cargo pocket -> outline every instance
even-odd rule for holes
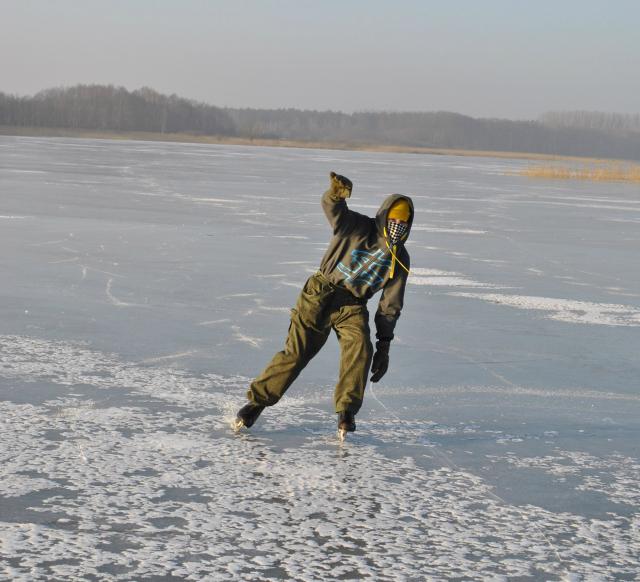
[[[295,309],[300,319],[305,326],[320,332],[328,325],[325,321],[327,317],[328,306],[333,292],[330,286],[325,284],[319,277],[314,275],[307,280],[298,299]]]
[[[338,315],[335,319],[334,324],[338,326],[347,321],[355,325],[359,325],[368,335],[369,331],[369,313],[366,305],[360,304],[351,304],[349,305],[345,305],[340,308]]]

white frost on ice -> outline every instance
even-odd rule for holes
[[[2,335],[3,364],[0,375],[25,382],[41,381],[60,386],[92,386],[104,391],[88,400],[78,396],[52,397],[38,405],[0,402],[5,447],[0,450],[0,495],[10,495],[13,509],[22,511],[20,521],[0,512],[0,576],[17,580],[102,577],[118,580],[171,576],[187,579],[283,579],[333,581],[337,577],[388,579],[462,578],[531,577],[558,579],[568,566],[576,576],[624,576],[634,573],[640,548],[637,516],[592,519],[568,512],[554,513],[532,505],[517,507],[499,501],[479,476],[438,464],[421,468],[411,456],[388,456],[368,439],[421,446],[431,457],[437,437],[474,434],[476,428],[413,423],[381,414],[369,423],[362,442],[355,436],[344,449],[338,449],[324,420],[325,413],[293,397],[280,402],[277,415],[266,411],[256,431],[234,436],[226,426],[230,411],[246,386],[246,377],[192,376],[181,370],[141,367],[81,345]],[[626,457],[604,459],[569,451],[558,454],[583,468],[600,470],[586,475],[579,486],[623,503],[637,503],[638,463]],[[508,454],[492,462],[519,463],[563,476],[559,460],[521,460]],[[129,405],[109,405],[118,392],[129,399]],[[604,473],[613,465],[613,483]],[[290,447],[272,446],[289,438]],[[516,444],[520,436],[500,436]],[[557,564],[555,549],[562,555],[564,564]],[[30,514],[44,516],[35,523]]]
[[[451,296],[479,299],[489,302],[525,310],[545,311],[550,313],[549,318],[559,321],[570,323],[617,326],[640,326],[640,310],[634,307],[618,304],[597,303],[584,301],[531,296],[458,292],[450,292]]]
[[[615,453],[602,457],[585,452],[558,450],[554,454],[541,457],[519,457],[512,453],[506,455],[505,460],[512,465],[521,468],[533,468],[540,469],[563,480],[569,476],[578,477],[575,488],[580,491],[598,492],[604,495],[612,502],[626,504],[632,507],[640,507],[640,464],[637,459]]]
[[[486,288],[503,288],[492,284],[477,282],[457,272],[445,271],[436,269],[418,268],[412,268],[408,281],[411,284],[424,286],[445,287],[463,287]]]

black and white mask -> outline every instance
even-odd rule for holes
[[[403,222],[397,222],[394,220],[388,220],[387,227],[391,244],[396,245],[408,231],[408,224]]]

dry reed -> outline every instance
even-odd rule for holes
[[[640,164],[608,161],[597,162],[595,161],[589,165],[585,165],[573,167],[554,165],[533,165],[523,169],[517,174],[531,178],[552,179],[566,179],[596,181],[627,182],[640,182]]]

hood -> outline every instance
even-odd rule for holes
[[[408,202],[410,209],[410,215],[408,225],[407,238],[410,232],[414,217],[414,208],[413,203],[410,197],[402,194],[392,194],[384,200],[376,214],[376,224],[379,236],[384,237],[384,230],[386,226],[388,213],[391,207],[397,200],[404,199]]]

